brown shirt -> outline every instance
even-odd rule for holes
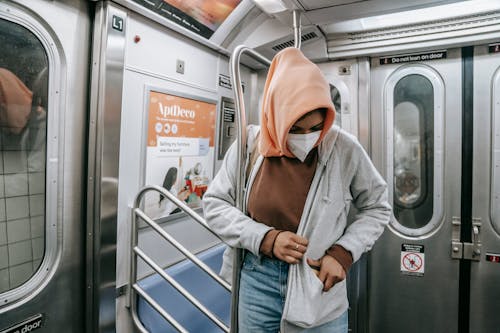
[[[257,221],[280,230],[296,232],[300,221],[308,192],[316,169],[318,156],[316,148],[308,154],[304,163],[295,158],[281,157],[270,157],[264,158],[263,162],[255,177],[248,200],[247,209],[250,217]]]
[[[267,233],[260,246],[261,252],[269,257],[273,257],[273,245],[278,234],[282,231],[290,231],[296,233],[300,222],[306,200],[316,169],[318,158],[317,147],[309,153],[304,162],[295,158],[281,157],[270,157],[264,158],[263,162],[255,177],[248,200],[247,207],[249,216],[256,221],[275,228]],[[327,250],[326,254],[333,256],[343,267],[346,273],[352,263],[352,255],[340,245],[334,245]]]

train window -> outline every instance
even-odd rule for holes
[[[48,94],[48,57],[43,45],[33,33],[20,25],[0,18],[0,93],[0,293],[16,288],[31,278],[39,268],[45,253],[45,175],[47,98]]]
[[[341,127],[342,122],[341,121],[341,95],[339,89],[335,86],[331,84],[330,83],[330,88],[331,98],[335,108],[336,113],[335,120],[335,124]]]
[[[399,223],[407,228],[414,229],[422,228],[431,221],[433,215],[434,153],[434,91],[433,86],[429,79],[422,75],[412,74],[402,78],[395,84],[393,94],[393,198],[394,214]]]

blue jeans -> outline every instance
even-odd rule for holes
[[[280,329],[280,323],[283,311],[287,289],[287,281],[289,264],[276,259],[272,259],[264,256],[256,256],[250,252],[246,251],[240,278],[239,304],[238,308],[239,328],[239,333],[277,333]],[[347,333],[348,329],[348,315],[347,310],[343,315],[332,321],[317,327],[302,330],[303,332],[314,333]]]

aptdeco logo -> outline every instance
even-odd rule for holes
[[[165,118],[170,116],[177,117],[194,119],[196,117],[196,113],[194,110],[184,109],[180,106],[178,105],[164,106],[160,101],[159,103],[159,107],[161,116]]]

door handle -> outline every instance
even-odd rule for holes
[[[472,243],[464,243],[464,251],[463,258],[476,261],[479,261],[481,256],[481,247],[482,247],[480,239],[481,223],[481,218],[473,218],[472,223],[473,223],[472,228]]]
[[[482,245],[480,240],[481,222],[481,218],[472,218],[472,243],[468,242],[460,242],[460,234],[461,222],[459,217],[452,217],[452,242],[451,255],[452,259],[465,259],[470,260],[479,261],[481,256],[481,251]]]
[[[460,240],[461,226],[461,222],[459,217],[452,217],[452,240],[451,255],[452,259],[462,259],[463,257],[463,244]]]
[[[480,252],[480,247],[478,247],[479,243],[479,227],[476,225],[474,225],[473,228],[473,253],[476,255],[480,255],[481,251]]]

